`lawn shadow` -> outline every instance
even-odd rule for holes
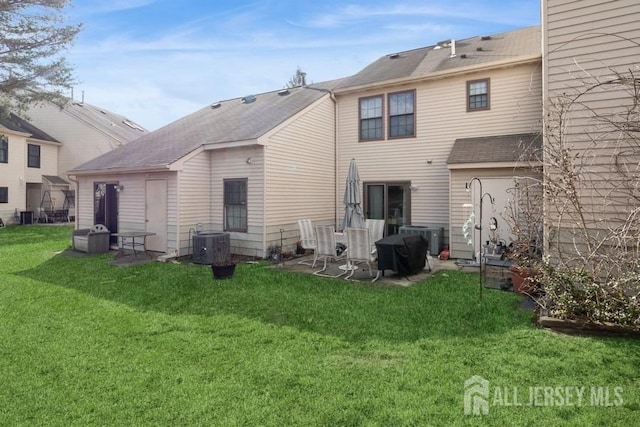
[[[142,311],[156,311],[172,314],[202,315],[206,316],[235,315],[275,325],[288,326],[302,330],[339,337],[352,342],[379,340],[397,343],[414,341],[425,338],[482,337],[491,334],[502,334],[518,328],[530,328],[531,313],[519,309],[519,297],[508,292],[486,290],[481,302],[478,295],[477,276],[454,271],[442,272],[409,288],[378,286],[323,278],[268,268],[263,264],[240,264],[231,280],[213,280],[210,267],[203,265],[163,263],[157,262],[123,268],[110,265],[111,254],[83,257],[76,257],[63,252],[44,263],[16,274],[38,281],[79,291],[95,297],[120,303]]]

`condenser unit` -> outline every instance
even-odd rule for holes
[[[230,237],[229,233],[219,232],[208,232],[197,234],[192,237],[192,262],[198,264],[212,264],[214,263],[222,265],[230,261]]]

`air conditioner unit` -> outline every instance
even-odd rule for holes
[[[432,256],[437,256],[444,247],[444,227],[436,228],[430,228],[426,226],[408,225],[399,227],[399,234],[418,234],[423,236],[428,243],[428,250]]]
[[[192,236],[192,248],[193,246],[192,259],[193,263],[200,264],[210,264],[214,263],[219,264],[224,264],[230,261],[230,237],[229,233],[217,232],[212,232],[208,233],[203,233]]]

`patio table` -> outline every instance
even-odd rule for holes
[[[134,257],[137,257],[138,252],[142,251],[143,253],[147,254],[146,247],[146,238],[150,236],[156,235],[157,234],[152,232],[132,231],[127,232],[113,233],[112,235],[118,238],[120,242],[118,254],[117,253],[116,258],[120,257],[124,255],[124,249],[129,248],[133,250]]]

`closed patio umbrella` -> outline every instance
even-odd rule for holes
[[[348,228],[366,228],[365,217],[363,213],[361,204],[360,181],[358,170],[355,159],[352,159],[350,163],[346,181],[346,184],[344,198],[345,212],[342,224],[342,229],[345,230]]]

